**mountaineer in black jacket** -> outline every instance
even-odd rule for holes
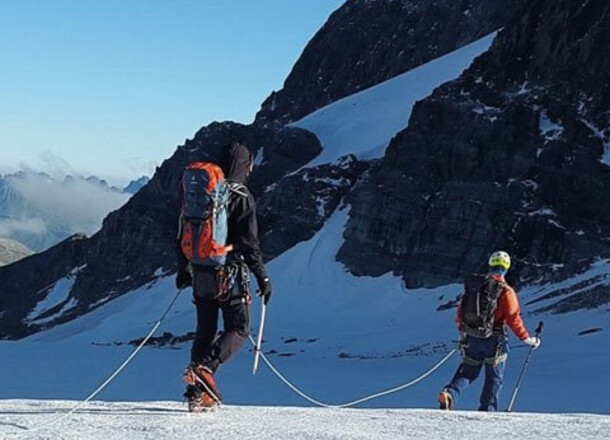
[[[189,400],[189,409],[196,411],[211,408],[221,401],[221,396],[213,376],[219,366],[238,352],[247,340],[250,324],[249,270],[253,273],[258,283],[259,293],[266,305],[269,301],[272,291],[271,283],[266,273],[259,245],[255,199],[244,184],[253,167],[253,156],[243,144],[235,142],[225,146],[220,163],[230,190],[228,205],[228,234],[227,243],[233,244],[233,250],[228,254],[226,264],[222,268],[195,266],[191,268],[178,242],[178,269],[176,284],[179,289],[192,285],[197,315],[197,325],[195,338],[191,350],[191,363],[187,368],[184,378],[188,385],[185,395]],[[218,298],[219,284],[228,280],[231,286],[226,297]],[[223,313],[224,333],[214,341],[217,331],[219,310]]]

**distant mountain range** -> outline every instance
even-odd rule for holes
[[[59,242],[75,233],[92,234],[100,228],[104,217],[110,212],[118,208],[147,183],[149,178],[145,176],[130,182],[124,189],[109,185],[107,181],[98,177],[66,176],[62,179],[55,178],[45,173],[30,171],[21,171],[0,177],[0,237],[16,240],[34,251],[40,251]]]
[[[143,176],[138,179],[134,180],[133,180],[121,190],[125,193],[135,194],[137,192],[145,185],[147,184],[150,179],[148,176]]]

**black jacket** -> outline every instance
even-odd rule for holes
[[[249,173],[252,160],[252,155],[244,145],[235,142],[226,146],[219,164],[223,171],[231,189],[228,207],[228,232],[227,243],[234,245],[234,250],[228,255],[228,260],[243,259],[255,276],[260,284],[266,275],[258,238],[258,226],[256,214],[256,203],[253,196],[245,185]],[[178,270],[184,270],[188,263],[181,249],[179,236],[178,243]]]

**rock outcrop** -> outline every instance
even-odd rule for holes
[[[282,89],[271,94],[265,101],[255,120],[261,124],[282,124],[293,122],[330,103],[396,76],[472,42],[504,26],[513,15],[528,2],[524,0],[461,0],[348,0],[342,7],[333,13],[308,44],[286,80]]]
[[[460,280],[468,271],[484,268],[489,251],[500,248],[513,250],[514,262],[513,281],[526,282],[556,280],[579,271],[598,258],[610,256],[610,200],[607,196],[610,179],[609,143],[610,137],[610,62],[607,55],[610,38],[610,4],[604,1],[536,0],[498,35],[490,50],[476,61],[460,78],[441,87],[414,107],[408,127],[393,140],[383,160],[371,170],[367,180],[350,196],[351,212],[339,258],[358,274],[377,275],[391,271],[403,276],[408,287],[435,286]]]

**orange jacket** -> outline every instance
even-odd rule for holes
[[[508,325],[517,337],[522,341],[528,338],[529,335],[521,317],[519,303],[515,290],[511,287],[507,285],[499,298],[498,305],[494,315],[495,323],[503,325]],[[458,308],[456,321],[460,330],[462,328],[462,324],[460,316],[461,302]],[[498,281],[505,282],[504,277],[499,275],[492,275]]]

